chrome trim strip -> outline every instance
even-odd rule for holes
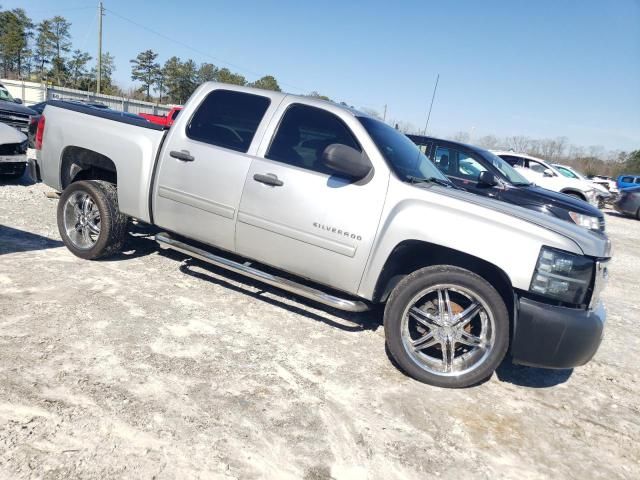
[[[165,186],[159,186],[158,191],[158,196],[171,200],[230,219],[234,219],[235,209],[226,205],[215,202],[196,195],[191,194]]]
[[[222,257],[174,239],[167,233],[163,232],[156,235],[155,238],[161,248],[169,248],[222,268],[235,272],[306,298],[331,307],[350,312],[361,312],[369,310],[369,306],[365,302],[340,298],[326,293],[312,287],[297,283],[291,280],[276,276],[257,269]]]
[[[277,223],[239,211],[238,218],[238,222],[269,231],[301,242],[319,247],[351,258],[355,256],[357,248],[353,246],[332,240]]]

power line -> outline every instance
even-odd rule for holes
[[[110,9],[104,8],[104,10],[123,20],[128,22],[156,35],[190,50],[203,56],[211,59],[221,64],[224,64],[249,74],[257,76],[262,78],[263,74],[225,60],[211,55],[203,51],[193,47],[179,40],[175,39],[135,21],[121,15]],[[299,86],[282,82],[283,85],[303,91],[305,90]]]
[[[179,45],[202,56],[210,59],[220,64],[226,65],[243,72],[257,77],[258,78],[264,76],[264,74],[214,56],[179,40],[171,37],[165,34],[124,16],[110,9],[103,7],[103,10],[110,13],[115,16],[138,27],[164,39]],[[310,92],[311,90],[286,82],[278,82],[284,86],[301,92]],[[362,107],[366,107],[366,102],[356,102],[352,101],[348,103],[359,103]]]

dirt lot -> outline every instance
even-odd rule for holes
[[[194,262],[178,254],[158,251],[149,231],[134,227],[128,251],[115,259],[91,263],[73,257],[60,242],[55,221],[56,200],[45,198],[46,186],[22,184],[0,185],[0,478],[276,478],[333,479],[478,478],[640,478],[640,222],[611,214],[606,218],[615,249],[610,283],[605,295],[610,312],[604,342],[593,362],[574,371],[548,371],[503,364],[494,378],[475,388],[450,392],[407,379],[386,357],[379,312],[355,315],[323,310],[279,292]]]

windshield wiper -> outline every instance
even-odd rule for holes
[[[433,183],[441,186],[459,189],[459,187],[455,186],[452,182],[442,179],[435,177],[430,177],[424,178],[408,175],[405,179],[410,183],[414,184],[421,183]]]

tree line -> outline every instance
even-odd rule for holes
[[[88,91],[96,91],[97,75],[94,58],[87,52],[72,47],[71,24],[66,18],[58,15],[35,24],[21,7],[4,11],[0,5],[0,73],[4,78],[29,80],[39,82],[50,82],[56,85]],[[115,68],[115,58],[108,52],[103,53],[101,65],[101,93],[164,103],[183,104],[200,84],[209,80],[280,91],[279,83],[273,75],[266,75],[250,83],[242,74],[207,63],[198,64],[191,59],[183,60],[173,55],[162,64],[158,60],[158,54],[149,48],[141,52],[131,61],[131,79],[140,83],[140,87],[133,87],[124,92],[112,79]],[[504,149],[527,153],[558,163],[565,163],[575,167],[587,174],[601,174],[614,176],[620,173],[640,173],[640,149],[633,152],[606,151],[600,146],[580,147],[569,144],[566,136],[550,139],[534,139],[523,136],[499,137],[489,135],[475,139],[472,143],[491,149]],[[390,123],[406,133],[416,132],[416,128],[408,122],[393,119]],[[451,138],[469,143],[471,139],[467,132],[459,132]],[[329,97],[313,91],[308,96],[329,100]],[[363,108],[366,113],[381,118],[380,114],[374,110]]]
[[[132,66],[131,79],[140,82],[142,86],[135,92],[148,101],[157,99],[160,103],[164,102],[180,104],[184,103],[198,86],[207,81],[215,81],[232,84],[250,86],[277,91],[282,91],[275,77],[271,75],[264,76],[251,83],[242,75],[231,71],[227,68],[220,68],[211,63],[202,63],[198,65],[191,59],[183,61],[178,57],[172,55],[162,66],[157,60],[158,54],[150,49],[139,53],[135,59],[129,60]],[[151,94],[156,93],[156,98]]]
[[[90,63],[93,59],[89,53],[72,48],[71,35],[71,23],[65,18],[58,15],[35,24],[22,8],[3,10],[0,6],[0,71],[4,78],[29,80],[54,83],[60,86],[85,90],[95,90],[97,78],[96,67],[90,67]],[[114,58],[108,51],[102,54],[101,77],[102,91],[107,94],[122,94],[121,90],[112,82],[112,75],[115,70]]]

